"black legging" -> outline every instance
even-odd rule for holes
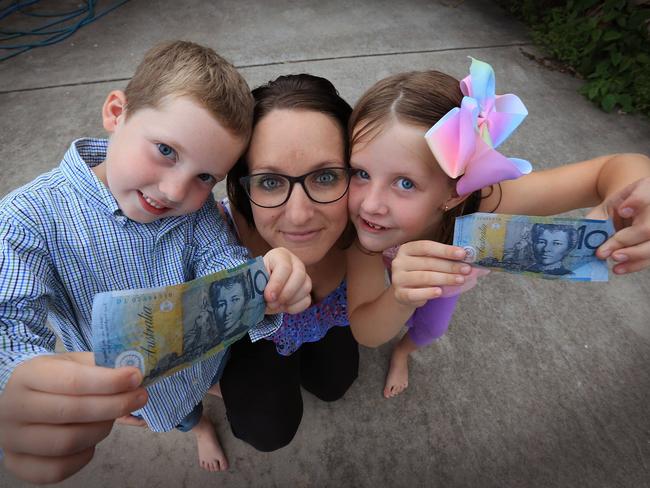
[[[228,418],[234,435],[261,451],[273,451],[289,444],[297,431],[304,411],[300,385],[323,401],[335,401],[342,397],[358,376],[359,348],[348,327],[333,327],[322,340],[314,343],[305,343],[289,357],[278,354],[274,342],[262,339],[254,343],[246,336],[231,346],[230,356],[220,383]]]

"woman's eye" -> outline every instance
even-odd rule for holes
[[[413,182],[407,178],[400,178],[397,180],[397,184],[400,189],[409,190],[413,189],[415,186]]]
[[[258,186],[267,191],[274,191],[279,189],[283,187],[283,182],[281,179],[274,177],[265,177],[259,181]]]
[[[338,175],[331,171],[324,171],[314,175],[314,181],[319,184],[324,185],[330,185],[338,180]]]
[[[354,169],[354,176],[361,179],[369,179],[370,177],[370,175],[364,170],[360,169],[356,169],[355,171]]]
[[[198,174],[198,179],[206,183],[216,183],[216,178],[209,174],[203,173],[199,175]]]
[[[160,153],[162,155],[167,158],[171,159],[175,158],[175,151],[169,146],[163,143],[158,143],[157,146]]]

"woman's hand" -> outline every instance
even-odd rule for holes
[[[404,305],[419,307],[427,301],[441,296],[443,292],[442,286],[457,285],[462,285],[472,269],[470,265],[462,262],[466,255],[464,248],[442,244],[434,241],[423,240],[410,242],[400,246],[398,253],[392,263],[392,275],[391,279],[396,301]]]
[[[304,264],[292,253],[284,248],[275,248],[266,253],[263,259],[269,274],[269,281],[264,291],[264,297],[267,303],[266,312],[270,314],[282,312],[293,314],[301,312],[307,308],[311,302],[310,294],[312,285],[310,277],[307,275]]]
[[[596,255],[602,259],[610,258],[617,263],[612,270],[616,273],[623,274],[637,271],[647,268],[650,264],[650,176],[639,180],[613,195],[592,211],[587,217],[609,216],[613,218],[616,233],[598,248]]]

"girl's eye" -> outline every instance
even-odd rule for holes
[[[204,173],[198,175],[198,179],[202,181],[203,182],[212,184],[216,183],[216,178],[215,178],[211,175]]]
[[[369,179],[370,177],[370,175],[364,170],[360,169],[356,169],[355,171],[354,169],[354,176],[361,179]]]
[[[413,189],[415,186],[413,182],[407,178],[402,178],[397,179],[397,185],[398,185],[400,189],[409,190]]]
[[[172,159],[174,159],[176,154],[174,150],[169,146],[163,143],[158,143],[157,146],[160,153],[162,155],[167,158]]]

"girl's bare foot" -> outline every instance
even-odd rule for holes
[[[216,396],[220,398],[223,398],[220,386],[220,383],[216,383],[216,384],[209,388],[207,392],[209,394]]]
[[[385,398],[391,398],[396,396],[403,392],[408,386],[408,358],[409,354],[401,351],[399,347],[396,347],[393,352],[391,358],[389,370],[387,374],[384,391],[383,393]]]
[[[197,440],[197,444],[199,459],[199,463],[201,468],[211,472],[226,471],[229,466],[228,461],[216,435],[214,426],[210,420],[203,414],[200,421],[192,430],[195,434]]]

